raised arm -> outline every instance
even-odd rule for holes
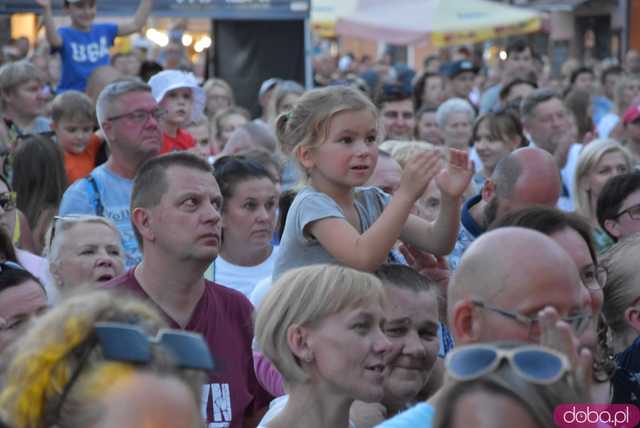
[[[62,39],[58,33],[53,18],[51,4],[51,0],[35,0],[39,5],[43,7],[43,21],[45,28],[46,37],[48,42],[52,48],[57,48],[61,46],[63,42]]]
[[[437,152],[419,154],[408,163],[404,170],[400,186],[380,216],[368,230],[361,234],[349,223],[343,219],[329,218],[316,221],[309,226],[309,231],[331,255],[337,259],[340,263],[359,270],[372,271],[384,263],[395,243],[398,239],[412,208],[417,200],[424,192],[431,179],[440,171],[440,161]]]
[[[451,252],[455,244],[459,228],[460,216],[460,210],[462,202],[462,195],[467,187],[474,173],[473,165],[465,151],[450,149],[448,166],[440,172],[436,178],[436,182],[441,192],[442,203],[438,218],[432,223],[413,215],[409,216],[405,227],[402,232],[401,239],[423,251],[431,252],[436,255],[445,255]]]
[[[125,36],[134,33],[139,32],[143,28],[146,23],[151,11],[153,4],[153,0],[141,0],[138,9],[135,14],[132,21],[126,22],[118,26],[118,36]]]

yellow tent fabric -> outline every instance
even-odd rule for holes
[[[340,35],[346,35],[398,44],[415,44],[430,38],[435,46],[446,46],[472,43],[495,38],[538,31],[541,26],[542,16],[537,11],[485,0],[362,0],[354,13],[338,20],[335,31]]]

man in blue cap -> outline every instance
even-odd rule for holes
[[[467,59],[463,59],[448,64],[445,68],[445,73],[449,79],[450,95],[452,97],[458,97],[467,100],[475,105],[470,98],[470,94],[473,89],[475,78],[479,70],[479,68],[471,61]]]

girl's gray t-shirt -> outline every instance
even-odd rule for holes
[[[346,219],[344,213],[335,201],[329,196],[308,186],[300,191],[295,198],[288,212],[283,235],[280,244],[279,253],[274,266],[273,279],[277,279],[282,273],[294,268],[316,264],[339,264],[337,260],[327,252],[317,240],[310,236],[305,236],[303,232],[306,226],[315,221],[327,218],[337,218]],[[354,189],[354,203],[360,221],[362,233],[372,226],[390,200],[390,196],[376,187],[360,187]]]

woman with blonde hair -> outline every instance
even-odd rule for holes
[[[608,272],[606,286],[604,290],[604,298],[603,313],[608,323],[613,343],[613,349],[616,354],[617,369],[612,379],[613,389],[613,403],[632,403],[636,405],[640,405],[640,381],[636,375],[640,370],[640,308],[640,271],[638,267],[638,254],[640,254],[640,234],[633,234],[619,241],[603,254],[601,262]]]
[[[204,83],[203,88],[206,96],[205,111],[206,116],[210,119],[214,118],[216,114],[225,109],[235,105],[234,93],[230,85],[225,80],[218,78],[210,78]]]
[[[256,340],[261,350],[283,376],[286,390],[289,395],[287,403],[276,410],[272,407],[259,426],[263,428],[298,427],[312,428],[349,426],[349,409],[354,400],[377,403],[383,398],[384,356],[390,349],[390,344],[381,329],[383,321],[382,303],[384,294],[382,283],[371,274],[336,265],[312,265],[291,270],[280,276],[258,308],[256,320]]]
[[[596,214],[596,209],[598,198],[607,180],[618,175],[630,172],[632,165],[632,159],[627,149],[614,139],[598,139],[585,146],[580,153],[576,167],[573,186],[574,190],[573,194],[575,211],[587,219],[594,228],[594,239],[599,253],[610,246],[613,242],[609,236],[600,228]]]
[[[169,427],[178,413],[184,418],[180,426],[195,428],[202,425],[199,408],[202,377],[196,372],[185,369],[204,370],[210,368],[212,363],[208,348],[200,336],[176,330],[161,330],[167,325],[155,309],[135,299],[113,295],[105,291],[95,291],[70,298],[36,320],[26,334],[17,341],[5,377],[4,389],[0,397],[0,415],[2,420],[14,428],[71,428],[112,426],[127,427],[142,426]],[[156,398],[164,404],[152,411],[144,411],[151,397],[147,395],[126,401],[118,400],[132,385],[148,379],[147,374],[172,392],[160,390],[169,394]],[[120,421],[116,426],[105,421],[115,412],[119,413]],[[145,423],[136,425],[130,422],[131,416]],[[182,409],[174,414],[168,410],[177,405]],[[121,417],[129,413],[128,424]]]

